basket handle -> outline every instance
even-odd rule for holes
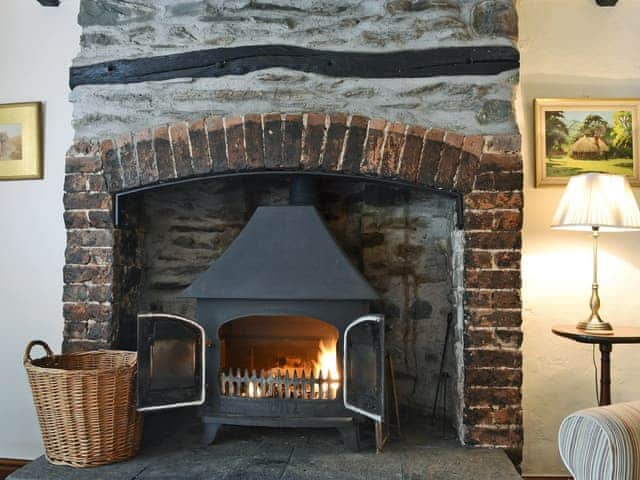
[[[26,347],[23,358],[23,363],[26,364],[27,362],[32,363],[31,352],[34,346],[40,346],[46,351],[47,357],[52,357],[53,353],[51,349],[48,344],[44,341],[40,340],[34,340],[30,341]]]

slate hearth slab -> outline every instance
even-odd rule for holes
[[[51,465],[42,456],[9,476],[10,480],[165,480],[173,479],[214,480],[268,480],[272,479],[291,480],[363,480],[367,479],[430,480],[475,480],[480,479],[503,480],[516,480],[520,478],[504,453],[498,450],[472,449],[458,446],[454,440],[441,438],[440,430],[426,425],[407,433],[404,441],[396,440],[386,446],[384,453],[375,455],[370,438],[365,438],[363,451],[358,453],[346,451],[336,430],[288,430],[226,427],[213,445],[204,447],[197,444],[197,427],[164,423],[160,428],[149,424],[145,430],[145,439],[141,453],[129,461],[102,467],[79,469]]]

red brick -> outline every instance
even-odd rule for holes
[[[65,174],[64,191],[67,192],[85,192],[89,190],[89,175],[85,174]]]
[[[522,225],[523,217],[522,213],[519,209],[518,211],[498,211],[494,213],[493,230],[500,231],[518,231],[522,229]]]
[[[513,250],[511,251],[505,251],[495,252],[493,255],[493,261],[496,267],[501,268],[505,268],[520,269],[521,265],[521,252]]]
[[[491,406],[489,407],[466,408],[464,412],[464,420],[466,424],[477,426],[497,426],[522,425],[522,408],[509,406],[503,407],[497,406],[495,407]]]
[[[66,210],[79,209],[109,209],[111,206],[111,196],[107,193],[73,192],[75,193],[65,193],[63,199],[64,206]]]
[[[378,119],[372,119],[369,123],[367,140],[364,152],[364,157],[361,169],[361,173],[376,173],[379,171],[382,155],[382,149],[384,141],[384,133],[386,125],[386,121]]]
[[[519,350],[482,349],[465,349],[464,353],[465,364],[472,368],[492,367],[495,368],[503,367],[508,368],[518,368],[522,367],[522,352]]]
[[[303,168],[310,169],[319,167],[321,154],[326,131],[325,122],[325,115],[317,113],[309,113],[304,115],[305,133],[305,139],[301,162]]]
[[[282,115],[279,113],[271,113],[263,115],[264,133],[264,139],[265,157],[264,159],[265,167],[270,168],[281,166],[283,153],[282,149],[283,143],[283,126]]]
[[[419,170],[421,156],[427,130],[425,128],[416,126],[409,126],[408,128],[400,166],[399,175],[402,179],[412,182],[416,182]]]
[[[495,216],[493,211],[471,211],[467,210],[464,214],[464,226],[466,230],[490,230],[493,228],[494,220],[494,216]]]
[[[176,171],[178,178],[181,178],[193,175],[193,167],[190,153],[189,134],[187,124],[183,122],[179,122],[170,126],[169,132],[172,145]]]
[[[104,176],[100,174],[94,174],[89,176],[89,191],[98,193],[101,192],[106,192],[107,188]]]
[[[509,270],[467,270],[465,272],[465,285],[467,288],[492,289],[511,289],[520,288],[521,283],[519,271]]]
[[[156,161],[159,180],[166,180],[176,178],[176,172],[169,134],[169,130],[167,126],[161,126],[154,129],[153,134],[153,144],[156,155]]]
[[[209,150],[207,134],[204,119],[199,119],[189,124],[189,139],[191,147],[191,153],[193,169],[193,173],[198,174],[203,174],[209,172],[211,169],[211,159]],[[259,121],[260,116],[257,116]]]
[[[478,427],[470,429],[467,435],[467,441],[469,445],[500,447],[511,447],[522,444],[523,440],[522,430],[520,426],[513,426],[515,427],[494,428],[496,427],[488,428]]]
[[[461,148],[464,137],[460,135],[451,132],[447,132],[444,139],[444,145],[441,153],[441,157],[437,172],[435,179],[435,184],[440,187],[447,188],[452,188],[454,185],[454,181],[456,173],[460,164],[462,151]]]
[[[519,387],[477,387],[465,385],[465,394],[466,404],[471,407],[492,406],[519,406],[521,399],[521,391]]]
[[[435,184],[435,179],[438,172],[438,168],[444,143],[443,143],[445,132],[439,129],[431,129],[426,133],[425,140],[425,144],[422,152],[418,178],[419,182],[430,186]]]
[[[487,153],[484,153],[480,158],[479,170],[483,172],[494,172],[517,171],[522,170],[522,158],[520,154]]]
[[[492,293],[492,305],[496,308],[521,308],[521,295],[519,290],[515,290],[511,291],[496,291]]]
[[[464,201],[466,208],[481,210],[489,210],[498,208],[503,209],[513,209],[522,208],[523,204],[523,197],[521,192],[476,192],[474,191],[464,196]]]
[[[471,386],[504,387],[521,387],[522,383],[522,370],[519,368],[496,368],[492,367],[478,368],[465,367],[464,377],[466,385]]]
[[[485,145],[486,145],[485,151],[496,153],[504,153],[521,152],[521,135],[495,135],[487,138]]]
[[[64,217],[65,227],[68,229],[78,229],[85,228],[89,227],[89,221],[88,216],[86,211],[79,210],[81,211],[64,211]]]
[[[522,190],[523,186],[523,174],[520,172],[505,172],[501,173],[495,173],[495,186],[496,190],[501,191],[511,191]]]
[[[140,178],[140,184],[145,185],[157,182],[159,179],[158,168],[156,162],[155,153],[153,149],[153,138],[151,130],[146,129],[137,133],[135,137],[136,147],[138,154],[138,159]]]
[[[101,158],[97,156],[67,156],[65,162],[65,173],[87,173],[100,172],[102,169],[103,163]],[[104,157],[104,152],[102,154]]]
[[[522,323],[522,313],[518,310],[507,310],[491,309],[488,305],[487,309],[468,309],[467,314],[468,326],[478,326],[509,327],[519,327]]]
[[[363,152],[368,129],[369,118],[357,115],[353,115],[350,119],[349,127],[347,133],[341,169],[350,173],[359,173],[361,164],[363,160]]]
[[[91,229],[93,230],[73,230],[67,231],[67,246],[82,246],[105,247],[109,247],[113,246],[113,235],[111,231],[107,229],[99,230]]]
[[[496,249],[521,249],[521,236],[520,232],[502,231],[496,232],[465,232],[466,248],[477,249],[487,249],[491,250]]]
[[[205,127],[207,132],[208,142],[211,158],[212,168],[214,172],[223,172],[229,170],[229,164],[227,156],[225,131],[223,118],[218,116],[210,116],[205,119]]]
[[[470,153],[463,151],[461,155],[458,169],[455,178],[454,189],[459,192],[466,193],[472,190],[476,181],[476,176],[478,164],[478,158]]]
[[[138,161],[134,143],[131,134],[126,134],[117,138],[116,142],[118,149],[118,154],[122,168],[123,176],[123,186],[125,189],[139,186],[140,182],[138,174]]]
[[[244,140],[243,121],[241,117],[224,118],[227,146],[227,153],[229,161],[229,168],[233,170],[241,170],[246,168],[247,166],[246,154],[244,144]]]
[[[466,329],[464,337],[464,344],[466,348],[519,348],[522,341],[522,333],[519,329],[507,328],[495,329],[497,328],[482,328],[480,329],[471,327]]]
[[[65,265],[63,271],[63,278],[65,283],[69,284],[91,282],[94,284],[100,284],[111,283],[112,278],[111,267],[109,266],[87,265]]]
[[[113,222],[112,215],[111,211],[107,210],[90,210],[89,213],[89,220],[91,228],[105,229],[109,229],[113,227]]]
[[[496,191],[495,174],[496,173],[490,172],[478,174],[475,178],[475,182],[473,188],[476,191]]]
[[[483,309],[492,308],[492,292],[488,291],[472,290],[466,289],[464,293],[464,302],[467,309]]]
[[[303,127],[301,114],[286,114],[284,118],[283,153],[283,167],[288,168],[297,168],[300,164],[302,153],[302,133]]]
[[[522,227],[522,212],[519,210],[490,211],[484,210],[477,210],[471,211],[467,210],[464,215],[464,225],[467,230],[481,230],[504,231],[519,231]]]
[[[391,177],[396,176],[401,155],[405,140],[405,124],[399,123],[393,123],[388,126],[381,164],[380,172],[382,176]]]
[[[465,268],[488,268],[492,266],[492,256],[491,252],[480,250],[466,250],[465,253],[464,260]]]
[[[109,190],[113,192],[121,190],[123,187],[124,182],[122,169],[115,144],[112,140],[107,139],[100,142],[100,153],[105,177]]]
[[[340,113],[333,113],[328,116],[329,122],[329,126],[327,132],[325,147],[322,157],[322,168],[326,170],[333,171],[337,170],[340,161],[346,134],[348,117]]]
[[[472,155],[478,159],[481,155],[484,147],[484,137],[480,135],[470,135],[465,137],[462,146],[463,151],[468,153]]]

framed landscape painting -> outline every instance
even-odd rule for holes
[[[565,185],[571,176],[593,172],[625,175],[633,186],[640,186],[640,143],[638,123],[640,116],[640,99],[536,99],[534,103],[535,119],[536,169],[536,186],[555,185]]]
[[[0,105],[0,180],[38,179],[43,177],[41,125],[41,105],[38,101],[31,103],[21,103]]]

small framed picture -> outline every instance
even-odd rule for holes
[[[42,139],[41,128],[41,103],[37,102],[0,105],[0,180],[43,179]]]
[[[633,186],[640,186],[640,143],[638,125],[640,117],[640,99],[536,99],[534,103],[535,121],[536,165],[536,187],[550,185],[565,185],[570,177],[579,174],[593,172],[625,175]]]

